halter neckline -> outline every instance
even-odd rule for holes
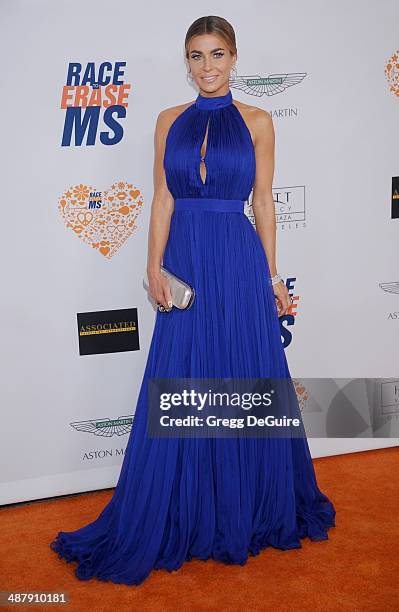
[[[230,88],[228,93],[224,95],[211,97],[203,96],[199,93],[196,99],[195,104],[198,108],[206,110],[222,108],[232,104],[232,94]]]

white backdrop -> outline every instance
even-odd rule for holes
[[[399,6],[395,0],[376,2],[260,2],[204,1],[199,9],[190,3],[120,2],[114,7],[102,0],[36,1],[2,1],[0,6],[3,67],[2,119],[3,225],[2,290],[2,415],[0,504],[115,486],[128,434],[101,436],[78,430],[70,423],[133,416],[156,315],[142,286],[147,254],[147,236],[152,196],[153,133],[157,114],[164,108],[195,99],[197,92],[187,83],[183,55],[184,35],[190,23],[202,15],[219,14],[231,22],[237,33],[239,83],[285,73],[293,86],[276,88],[231,85],[233,98],[271,111],[276,133],[276,165],[273,185],[278,215],[277,262],[280,275],[292,281],[297,314],[283,322],[292,339],[285,348],[292,376],[364,379],[359,402],[354,408],[365,420],[363,426],[347,428],[348,437],[309,438],[313,457],[398,444],[398,293],[384,291],[379,283],[398,282],[398,219],[390,219],[392,177],[399,174],[397,150],[399,99],[390,89],[384,68],[399,46],[398,32]],[[125,62],[122,82],[128,84],[124,117],[114,117],[122,136],[116,144],[102,144],[99,133],[115,134],[106,124],[102,107],[95,144],[61,146],[67,114],[61,103],[70,63],[81,65]],[[57,204],[70,187],[82,185],[102,193],[117,181],[133,184],[143,201],[134,230],[109,258],[67,226]],[[118,310],[137,307],[140,350],[88,355],[79,355],[77,313]],[[382,378],[388,379],[391,417],[376,427],[367,422],[366,378],[376,379],[372,394],[378,405]],[[332,412],[333,397],[318,402],[318,413],[305,415],[310,429],[340,417],[335,430],[345,431],[345,410]],[[287,223],[281,215],[295,210],[297,222]]]

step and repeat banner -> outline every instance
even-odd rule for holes
[[[156,315],[143,284],[153,186],[154,125],[160,110],[195,99],[198,92],[187,82],[183,40],[190,24],[201,15],[214,14],[225,17],[235,27],[238,50],[237,73],[229,85],[235,100],[267,110],[273,118],[276,136],[276,154],[273,187],[277,220],[277,265],[294,301],[289,313],[281,318],[281,339],[296,386],[313,457],[398,445],[399,433],[398,327],[399,323],[399,161],[397,153],[399,114],[399,5],[389,0],[372,3],[337,1],[320,7],[318,2],[204,2],[199,10],[187,3],[119,2],[117,10],[106,1],[2,1],[0,5],[3,67],[2,122],[2,340],[1,395],[2,413],[0,503],[5,504],[115,486],[132,424]],[[250,197],[244,210],[254,224]]]

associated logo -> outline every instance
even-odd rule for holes
[[[121,416],[115,419],[106,418],[72,422],[70,424],[75,430],[102,437],[109,437],[126,435],[131,432],[134,415],[129,415],[127,416]]]
[[[102,255],[109,259],[115,254],[136,228],[136,220],[143,204],[143,197],[140,191],[131,183],[123,181],[117,181],[106,191],[101,191],[94,187],[83,184],[71,186],[63,193],[58,202],[58,208],[66,226],[85,243]]]
[[[78,334],[79,342],[79,355],[99,354],[130,351],[140,349],[139,342],[138,323],[137,308],[132,308],[109,311],[101,311],[95,312],[77,313]]]
[[[124,82],[124,70],[127,62],[113,62],[106,61],[97,66],[94,62],[88,62],[85,67],[82,63],[70,63],[68,67],[66,82],[62,89],[61,102],[61,108],[65,110],[65,118],[61,146],[83,146],[94,146],[98,139],[102,145],[117,145],[122,139],[124,134],[123,125],[120,120],[125,118],[128,105],[128,98],[131,85]]]
[[[389,86],[389,90],[395,95],[399,97],[399,50],[396,50],[391,56],[385,63],[384,72],[386,78]]]
[[[282,93],[287,89],[298,84],[303,81],[307,73],[281,73],[279,74],[272,74],[266,77],[262,77],[259,75],[255,75],[237,76],[229,81],[231,87],[241,90],[250,95],[260,97],[265,96],[273,96]]]

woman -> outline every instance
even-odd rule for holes
[[[192,557],[242,564],[268,546],[284,549],[301,548],[300,538],[327,540],[327,530],[335,524],[335,508],[318,488],[306,438],[150,438],[146,432],[148,379],[158,377],[290,377],[277,319],[291,305],[287,290],[277,273],[275,261],[275,216],[272,189],[274,166],[274,131],[269,113],[233,100],[228,80],[237,58],[234,30],[226,20],[215,16],[199,18],[189,27],[185,42],[189,76],[200,90],[195,101],[162,111],[156,124],[155,189],[151,214],[147,270],[151,297],[160,304],[131,432],[114,495],[95,521],[73,532],[59,532],[50,548],[69,561],[77,560],[76,576],[81,579],[93,578],[128,584],[139,584],[155,569],[175,570]],[[195,301],[186,311],[171,307],[171,292],[167,279],[160,273],[161,264],[195,288]],[[253,188],[252,202],[257,231],[242,211]]]

